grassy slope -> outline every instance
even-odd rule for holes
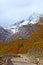
[[[0,43],[0,54],[8,54],[21,53],[27,53],[29,50],[29,52],[33,52],[37,53],[40,52],[38,53],[43,52],[43,25],[37,25],[37,30],[34,31],[32,35],[31,35],[29,39],[24,39],[12,40],[14,41]]]

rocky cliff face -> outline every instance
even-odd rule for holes
[[[6,41],[6,40],[11,34],[11,32],[7,30],[0,26],[0,42],[2,42]]]

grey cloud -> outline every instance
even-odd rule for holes
[[[7,22],[7,25],[10,24],[14,23],[16,20],[26,19],[28,16],[34,12],[38,12],[39,13],[43,12],[43,0],[0,0],[0,24],[4,25],[4,22],[6,24]]]

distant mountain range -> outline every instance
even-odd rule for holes
[[[2,42],[12,40],[16,39],[27,38],[25,39],[29,38],[29,37],[35,29],[37,27],[35,25],[38,21],[41,16],[42,18],[42,15],[38,15],[34,14],[35,15],[30,16],[28,19],[24,20],[21,21],[9,26],[5,28],[4,28],[0,26],[0,42]]]

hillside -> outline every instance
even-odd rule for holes
[[[6,41],[8,41],[12,40],[25,38],[26,39],[30,37],[30,36],[36,28],[37,27],[33,24],[26,24],[28,25],[24,25],[20,27],[19,26],[18,32],[15,33],[7,38]],[[17,26],[17,28],[18,28],[18,27]]]
[[[22,53],[28,53],[29,51],[30,54],[39,55],[39,56],[43,55],[43,25],[36,24],[37,28],[31,35],[29,39],[18,39],[7,42],[0,43],[0,54],[12,54],[17,53],[15,54]]]
[[[12,35],[12,32],[11,31],[4,28],[5,27],[0,26],[0,42],[5,42],[8,37]]]

